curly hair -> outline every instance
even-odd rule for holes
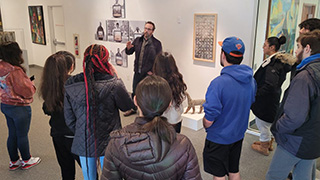
[[[179,71],[174,58],[171,53],[165,52],[159,53],[156,57],[153,67],[153,73],[164,78],[169,84],[171,88],[172,92],[173,99],[176,104],[176,108],[178,108],[183,101],[185,97],[185,92],[187,89],[187,87],[183,80],[183,76],[182,75]]]

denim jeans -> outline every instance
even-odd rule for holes
[[[30,128],[31,116],[31,107],[29,106],[19,106],[9,105],[1,103],[1,110],[2,112],[5,116],[6,117],[9,134],[7,141],[7,147],[10,158],[11,161],[15,161],[19,159],[19,158],[18,149],[20,153],[23,160],[30,160],[30,156],[28,134]]]
[[[94,157],[90,157],[80,156],[80,161],[83,174],[84,180],[96,180],[97,178],[97,162]],[[103,169],[103,164],[104,156],[102,156],[97,158],[101,159],[100,160],[101,170]]]
[[[275,152],[271,162],[270,165],[269,169],[266,175],[266,180],[286,180],[286,179],[291,170],[292,172],[293,180],[310,180],[312,176],[312,171],[314,166],[315,160],[307,160],[298,158],[293,155],[287,151],[279,145],[278,145]]]
[[[271,133],[270,128],[272,124],[273,123],[269,123],[262,120],[257,117],[256,116],[255,121],[257,126],[260,132],[260,139],[258,139],[262,142],[266,142],[271,140]]]

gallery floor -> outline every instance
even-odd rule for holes
[[[39,165],[28,170],[24,170],[8,171],[9,159],[6,148],[7,128],[5,119],[2,113],[0,113],[0,125],[1,129],[0,134],[0,172],[1,176],[0,179],[9,180],[13,179],[16,180],[56,180],[61,179],[59,166],[56,160],[55,154],[51,138],[49,134],[50,128],[48,123],[49,117],[44,115],[41,108],[42,104],[42,99],[41,101],[37,94],[34,97],[34,101],[32,104],[32,117],[31,126],[29,134],[29,137],[32,155],[41,157],[42,161]],[[240,172],[243,180],[260,180],[264,179],[267,170],[273,154],[272,152],[270,156],[263,156],[253,151],[250,147],[252,142],[259,138],[250,134],[246,134],[244,141],[240,163]],[[206,133],[205,133],[204,129],[197,131],[182,127],[182,134],[183,134],[190,138],[196,150],[200,166],[201,173],[204,180],[211,180],[212,176],[203,171],[202,156],[202,152]],[[30,74],[34,74],[36,78],[35,83],[38,88],[41,76],[42,68],[34,66],[30,68]],[[134,121],[135,116],[125,117],[121,116],[122,124],[124,126]],[[83,179],[81,169],[77,167],[76,179],[79,180]]]

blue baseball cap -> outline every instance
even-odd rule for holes
[[[245,51],[245,46],[243,42],[240,38],[236,37],[232,36],[234,37],[229,37],[224,40],[223,42],[221,41],[218,42],[218,43],[226,53],[234,57],[243,57],[243,55]],[[238,52],[241,54],[236,54],[232,52]]]

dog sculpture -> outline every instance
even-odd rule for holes
[[[205,102],[205,100],[203,99],[192,100],[192,99],[188,93],[186,91],[185,93],[187,97],[188,105],[188,106],[185,112],[183,113],[186,114],[192,107],[193,112],[190,114],[194,114],[195,112],[195,106],[200,105],[200,109],[199,114],[202,113],[203,109],[203,105]]]

